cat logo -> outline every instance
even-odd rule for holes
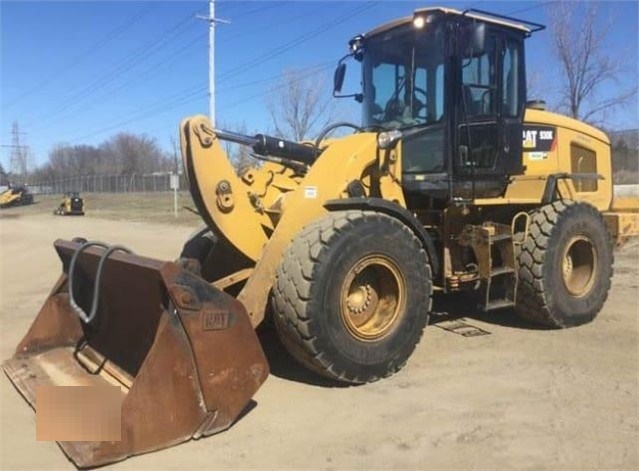
[[[524,126],[523,133],[523,144],[522,144],[524,151],[533,151],[548,152],[552,149],[554,141],[555,130],[553,127],[543,126]]]

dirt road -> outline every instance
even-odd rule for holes
[[[521,323],[508,311],[482,317],[467,307],[438,302],[436,309],[464,319],[465,329],[446,315],[436,315],[407,366],[393,378],[360,387],[332,387],[305,371],[288,358],[269,332],[263,340],[272,366],[272,374],[255,398],[257,405],[226,433],[124,461],[107,469],[327,468],[484,469],[639,469],[638,352],[639,243],[630,243],[617,253],[616,272],[610,297],[601,315],[590,325],[562,331],[538,330]],[[78,235],[127,245],[142,255],[173,259],[192,228],[163,225],[34,215],[20,218],[0,218],[0,351],[2,359],[8,358],[30,324],[59,273],[60,265],[51,245],[54,238],[70,238]],[[3,374],[0,380],[2,425],[0,469],[74,469],[55,443],[35,441],[35,414]],[[474,332],[485,335],[464,336],[454,332]]]

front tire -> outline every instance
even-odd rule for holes
[[[393,374],[403,366],[419,342],[431,308],[432,278],[428,257],[420,242],[406,226],[390,216],[370,211],[346,211],[333,213],[304,229],[289,247],[278,270],[272,298],[275,325],[283,344],[295,358],[308,368],[328,378],[350,383],[370,382]]]
[[[584,324],[593,320],[602,308],[610,289],[613,270],[613,241],[601,213],[588,203],[562,200],[543,206],[532,213],[528,237],[519,248],[519,285],[516,311],[524,319],[552,328],[565,328]]]

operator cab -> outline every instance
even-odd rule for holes
[[[369,132],[400,131],[402,162],[402,184],[408,200],[426,196],[445,201],[460,201],[499,196],[504,192],[509,176],[523,173],[522,156],[522,125],[526,99],[524,52],[524,39],[544,26],[476,10],[461,11],[437,7],[416,10],[413,15],[383,25],[350,41],[351,56],[362,65],[362,93],[354,96],[362,103],[362,125]],[[341,89],[345,66],[341,60],[336,73],[336,93]]]

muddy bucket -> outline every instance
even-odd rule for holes
[[[41,429],[59,434],[55,439],[68,457],[79,467],[92,467],[120,460],[132,455],[156,450],[227,429],[241,414],[268,375],[268,364],[244,307],[238,301],[171,262],[164,262],[116,251],[103,258],[105,249],[85,246],[75,258],[71,283],[77,310],[70,305],[69,270],[74,255],[83,243],[57,240],[54,245],[63,263],[64,271],[12,358],[3,363],[4,371],[22,395],[36,411],[38,436]],[[89,427],[83,432],[63,430],[69,418],[54,417],[65,400],[84,414],[109,410],[107,418],[120,413],[115,432],[87,422],[87,417],[75,417]],[[46,407],[49,415],[40,417]]]

